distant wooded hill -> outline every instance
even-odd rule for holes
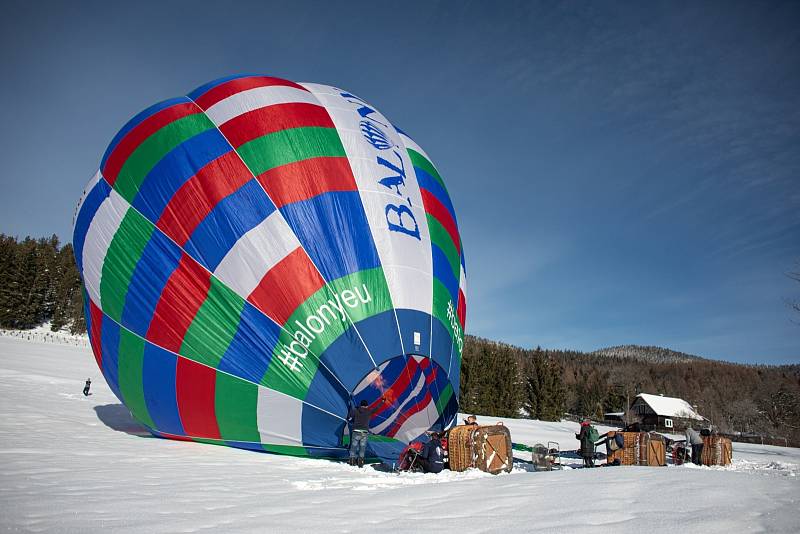
[[[656,363],[687,362],[704,358],[655,346],[622,345],[600,349],[592,352],[589,354],[600,356],[606,356],[616,358],[632,359]]]

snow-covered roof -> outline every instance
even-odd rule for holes
[[[656,414],[661,416],[703,420],[704,418],[697,413],[688,402],[683,399],[643,393],[636,395],[647,403]]]

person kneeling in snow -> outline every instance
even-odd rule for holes
[[[442,471],[444,466],[444,451],[440,439],[440,435],[436,432],[432,432],[430,440],[424,446],[419,456],[418,461],[425,473],[438,473]]]

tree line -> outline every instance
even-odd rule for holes
[[[0,234],[0,328],[29,329],[50,321],[53,332],[65,328],[74,333],[86,332],[86,324],[84,319],[81,283],[71,244],[61,246],[57,235],[38,239],[27,237],[21,240],[9,235]]]
[[[721,432],[753,434],[786,438],[800,445],[800,365],[773,366],[736,364],[676,353],[673,359],[664,358],[666,348],[627,346],[625,351],[611,351],[592,353],[564,350],[525,349],[467,335],[462,357],[461,384],[461,407],[463,411],[503,417],[525,417],[555,421],[569,414],[602,420],[609,412],[628,412],[629,405],[638,393],[662,394],[687,400]]]

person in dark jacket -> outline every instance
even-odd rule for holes
[[[435,432],[431,434],[431,438],[424,446],[418,460],[425,473],[439,473],[443,470],[444,464],[444,453],[439,434]]]
[[[595,445],[590,436],[591,423],[589,419],[586,419],[581,423],[580,432],[576,435],[576,439],[580,440],[581,447],[580,448],[580,453],[584,462],[584,467],[594,467]]]
[[[87,378],[83,392],[84,395],[87,396],[90,394],[90,390],[91,382],[90,378]]]
[[[375,412],[382,408],[386,402],[385,396],[381,396],[382,403],[376,404],[374,408],[369,408],[369,403],[365,400],[361,400],[359,407],[351,407],[348,418],[352,423],[352,427],[349,455],[349,464],[363,467],[369,431],[369,427],[370,421]]]
[[[685,432],[687,446],[691,444],[691,453],[692,463],[698,465],[702,465],[702,454],[704,443],[703,439],[700,433],[689,426]]]

